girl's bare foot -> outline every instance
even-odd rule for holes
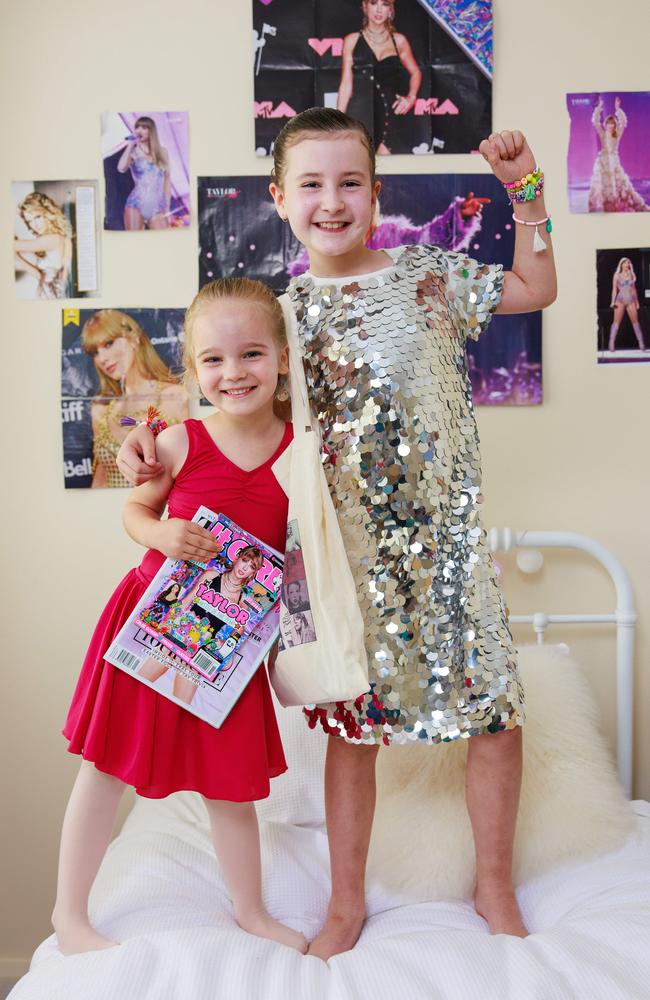
[[[297,950],[302,954],[307,953],[308,942],[304,935],[292,929],[271,917],[266,911],[262,910],[251,913],[236,915],[237,923],[243,930],[260,937],[272,940]]]
[[[365,911],[363,907],[356,909],[335,910],[330,906],[323,928],[309,946],[308,954],[319,958],[326,962],[335,955],[352,949],[359,938],[365,919]]]
[[[474,899],[476,912],[485,919],[488,924],[491,934],[507,934],[520,937],[527,937],[529,932],[524,923],[519,908],[514,891],[511,886],[500,886],[477,888]]]
[[[98,932],[87,922],[82,921],[60,920],[55,914],[51,920],[57,937],[58,948],[64,956],[116,947],[118,943],[105,937]]]

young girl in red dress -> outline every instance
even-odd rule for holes
[[[243,929],[305,952],[305,937],[272,919],[262,903],[259,837],[254,802],[269,795],[269,779],[287,770],[264,668],[257,671],[219,730],[104,660],[104,654],[166,557],[207,562],[219,549],[210,533],[190,520],[201,503],[226,515],[271,547],[284,550],[288,502],[270,468],[292,439],[292,428],[274,413],[274,400],[289,364],[281,309],[271,291],[259,282],[229,277],[204,286],[188,310],[185,322],[185,367],[217,410],[204,420],[189,420],[164,430],[156,440],[164,474],[135,489],[127,501],[123,519],[129,535],[148,548],[140,565],[128,573],[107,604],[90,643],[63,731],[71,751],[84,757],[64,818],[53,923],[61,951],[68,954],[114,945],[89,924],[88,896],[111,836],[119,801],[127,784],[146,797],[161,798],[180,790],[194,790],[204,795],[215,847],[233,903],[235,919]]]

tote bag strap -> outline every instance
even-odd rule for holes
[[[285,323],[289,353],[291,403],[294,434],[301,436],[312,431],[312,425],[311,410],[309,404],[307,387],[299,344],[297,321],[292,303],[287,293],[279,297]]]

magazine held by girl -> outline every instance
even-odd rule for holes
[[[283,557],[226,517],[201,506],[191,520],[210,530],[221,547],[219,554],[207,563],[166,559],[105,656],[106,660],[178,703],[216,728],[220,726],[279,635],[279,599],[282,580]],[[177,697],[174,680],[179,674],[195,684],[190,697]],[[147,666],[152,660],[169,668],[155,683],[147,679]]]

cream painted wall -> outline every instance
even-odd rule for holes
[[[267,173],[269,164],[254,157],[249,0],[143,0],[139,3],[24,0],[4,5],[0,63],[5,100],[1,112],[2,229],[0,282],[5,347],[3,537],[5,562],[3,724],[4,803],[2,865],[5,908],[0,949],[0,975],[19,971],[35,946],[49,931],[60,823],[77,767],[59,734],[88,635],[105,598],[139,553],[119,528],[122,491],[63,491],[59,415],[59,311],[55,303],[18,303],[14,297],[11,240],[13,213],[8,186],[11,179],[100,177],[99,113],[106,108],[189,109],[192,174]],[[636,668],[636,795],[650,798],[650,736],[646,721],[650,702],[648,541],[648,408],[650,368],[597,368],[595,361],[595,249],[650,244],[649,216],[569,216],[565,188],[567,132],[566,90],[647,90],[647,3],[643,0],[627,2],[625,44],[616,44],[611,2],[550,0],[533,15],[516,0],[496,0],[494,127],[523,127],[547,174],[547,202],[554,217],[560,298],[544,317],[545,404],[540,408],[480,410],[488,524],[583,531],[601,540],[623,560],[632,576],[641,617]],[[197,232],[195,222],[187,232],[102,235],[102,296],[96,306],[185,306],[197,288]],[[554,610],[605,608],[610,593],[604,574],[589,569],[586,560],[556,556],[542,573],[541,586]],[[612,641],[592,633],[575,645],[592,673],[608,736],[613,737]],[[477,158],[451,156],[431,158],[396,158],[380,167],[389,172],[459,172],[483,169]],[[512,609],[536,608],[532,582],[523,580],[505,559],[505,586]]]

